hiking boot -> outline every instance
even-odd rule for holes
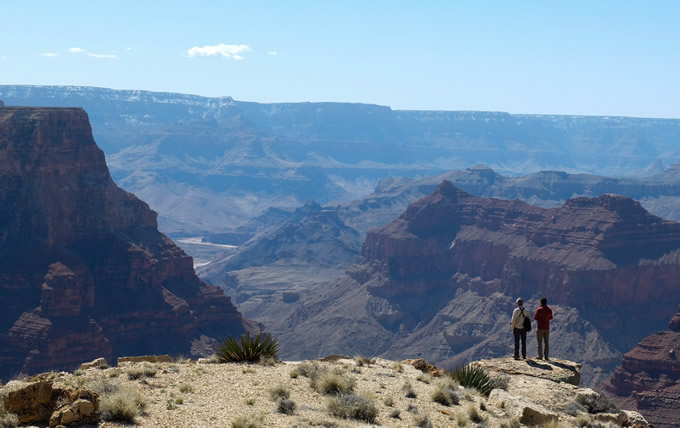
[[[544,358],[541,356],[537,356],[536,358],[537,360],[541,360]]]
[[[517,355],[513,356],[514,360],[518,360],[521,358]]]

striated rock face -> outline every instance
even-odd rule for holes
[[[666,331],[659,332],[645,338],[634,348],[624,355],[621,365],[614,374],[603,386],[608,391],[614,394],[619,402],[628,407],[636,409],[641,413],[655,426],[663,427],[680,425],[680,363],[680,306],[678,311],[672,319]]]
[[[367,233],[358,261],[347,270],[347,275],[305,299],[286,320],[293,333],[281,336],[285,358],[314,357],[310,352],[300,355],[303,348],[325,353],[350,352],[396,358],[420,357],[446,367],[477,359],[501,357],[512,353],[512,337],[509,321],[516,297],[523,297],[532,314],[541,296],[546,296],[555,316],[551,326],[551,356],[584,362],[582,384],[592,386],[605,380],[619,363],[621,356],[641,339],[666,324],[680,298],[677,280],[680,274],[680,224],[651,215],[634,200],[618,195],[570,199],[562,207],[545,209],[521,202],[473,197],[445,181],[431,194],[412,204],[396,221]],[[528,356],[536,355],[533,333],[528,336]]]
[[[81,108],[28,108],[4,107],[0,112],[0,303],[0,375],[21,371],[32,372],[76,365],[100,356],[110,360],[118,356],[145,353],[189,353],[193,343],[206,342],[211,338],[244,331],[244,321],[226,296],[199,280],[193,272],[192,259],[157,230],[156,215],[143,201],[115,186],[109,174],[103,153],[94,142],[87,115]]]

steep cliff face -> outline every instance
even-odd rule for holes
[[[521,202],[473,197],[445,181],[431,194],[410,205],[396,221],[368,233],[358,261],[348,269],[347,275],[299,306],[287,321],[296,333],[284,336],[282,341],[294,342],[301,331],[339,341],[339,348],[354,346],[353,353],[380,354],[393,358],[420,356],[443,365],[453,365],[466,360],[504,356],[513,351],[508,322],[515,298],[522,296],[532,312],[541,296],[547,296],[555,314],[552,344],[554,355],[584,362],[584,381],[588,386],[605,379],[620,361],[621,354],[634,346],[639,340],[666,324],[680,296],[677,280],[680,270],[680,225],[649,214],[634,200],[618,195],[571,199],[559,208],[544,209]],[[343,316],[352,322],[339,328],[336,320]],[[303,335],[307,346],[317,346],[310,336]],[[318,343],[326,351],[335,351],[330,344]],[[529,338],[529,356],[536,343]]]
[[[605,389],[615,395],[620,403],[641,412],[655,426],[664,427],[676,426],[680,425],[680,363],[680,308],[670,322],[667,330],[655,333],[645,338],[634,348],[624,356],[620,366],[609,380],[603,385]]]
[[[244,321],[226,296],[218,290],[203,283],[194,275],[191,258],[157,230],[156,215],[145,203],[114,185],[109,174],[103,153],[94,143],[87,115],[81,108],[27,108],[5,107],[0,110],[0,300],[0,365],[3,375],[21,370],[30,372],[69,366],[99,356],[110,358],[123,354],[170,352],[188,354],[213,337],[244,331]]]

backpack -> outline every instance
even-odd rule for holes
[[[524,318],[524,321],[523,326],[525,331],[531,331],[531,320],[527,317],[525,316],[523,307],[522,309],[521,307],[521,313]]]

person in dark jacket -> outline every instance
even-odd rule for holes
[[[516,301],[517,308],[514,309],[511,322],[511,326],[513,330],[514,340],[514,359],[519,360],[519,351],[520,339],[521,341],[521,346],[522,358],[526,360],[526,341],[527,333],[524,328],[524,319],[530,317],[530,313],[527,313],[523,306],[523,299],[519,297]]]
[[[551,308],[547,306],[547,298],[543,297],[540,301],[541,304],[535,313],[534,318],[537,322],[537,327],[536,331],[538,360],[544,358],[547,362],[549,359],[549,328],[550,322],[553,318],[553,316]]]

